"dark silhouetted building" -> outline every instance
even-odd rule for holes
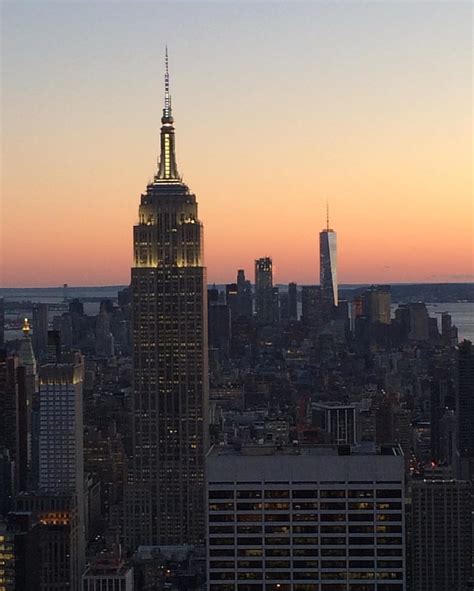
[[[391,321],[391,295],[390,286],[386,285],[380,286],[373,286],[363,293],[363,315],[367,317],[372,324],[378,323],[390,325]]]
[[[457,355],[457,393],[456,410],[457,432],[457,450],[458,474],[461,479],[472,480],[474,477],[474,348],[470,341],[465,340],[459,344]]]
[[[209,347],[218,349],[221,357],[228,357],[230,350],[230,343],[232,334],[231,327],[231,322],[232,314],[229,305],[217,302],[209,304],[208,309],[209,343]]]
[[[259,325],[264,326],[274,325],[278,324],[279,309],[278,294],[278,288],[273,288],[273,263],[271,257],[263,257],[255,261],[255,290],[256,312],[256,318]]]
[[[288,286],[288,316],[289,320],[294,321],[298,320],[298,295],[297,284],[292,282]]]
[[[322,321],[322,292],[320,286],[302,286],[301,292],[302,304],[302,309],[301,320],[304,325],[309,328],[316,328],[320,326]]]
[[[27,572],[31,567],[31,573],[36,575],[34,587],[25,587],[25,591],[35,590],[40,591],[62,590],[81,591],[81,576],[84,565],[83,527],[79,513],[80,511],[75,495],[59,494],[22,494],[16,497],[15,506],[15,514],[19,518],[23,515],[30,515],[31,524],[28,530],[31,545],[27,555]]]
[[[32,338],[33,348],[37,359],[40,361],[44,360],[47,355],[47,343],[49,322],[48,317],[48,304],[44,303],[38,303],[33,308],[33,334]]]
[[[6,514],[11,508],[12,498],[16,490],[15,483],[19,452],[19,423],[18,412],[19,408],[18,377],[18,358],[13,356],[7,356],[5,351],[0,351],[0,464],[4,481],[0,484],[0,504],[2,513]]]
[[[237,274],[237,286],[239,306],[238,316],[240,317],[251,318],[253,315],[253,308],[252,289],[251,282],[245,278],[245,274],[244,270],[240,269]]]
[[[412,482],[412,501],[409,556],[411,560],[412,589],[418,591],[445,591],[461,589],[471,575],[472,521],[471,483],[453,480],[423,480]]]
[[[4,348],[3,347],[5,343],[5,308],[4,299],[0,297],[0,348]]]
[[[226,284],[226,295],[225,302],[229,308],[231,312],[232,318],[233,319],[237,318],[240,314],[239,295],[238,290],[238,286],[236,283]]]

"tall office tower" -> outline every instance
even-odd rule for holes
[[[29,473],[31,466],[31,413],[33,398],[37,389],[36,364],[29,336],[29,325],[25,320],[24,331],[25,337],[21,340],[19,354],[18,356],[7,356],[3,350],[0,359],[0,451],[4,471],[13,468],[13,486],[15,492],[27,490]],[[8,449],[8,453],[3,452]]]
[[[45,364],[39,368],[39,420],[40,424],[39,441],[39,489],[49,493],[75,492],[79,499],[83,493],[83,403],[82,396],[84,373],[84,359],[79,353],[73,353],[69,361],[56,364]]]
[[[206,272],[203,261],[203,226],[199,220],[196,197],[183,182],[178,172],[175,153],[175,138],[169,88],[168,61],[166,56],[165,95],[161,132],[161,151],[158,171],[141,198],[138,223],[134,228],[134,266],[131,270],[134,380],[133,423],[133,475],[131,487],[127,492],[125,532],[127,545],[150,544],[171,545],[201,543],[204,537],[204,461],[207,450],[208,374],[207,349],[208,345]]]
[[[231,309],[228,304],[218,303],[211,303],[208,308],[208,335],[209,347],[212,348],[218,349],[220,354],[221,359],[227,358],[229,356],[232,331],[232,325],[231,321],[232,317]]]
[[[239,316],[249,318],[253,317],[253,306],[252,291],[251,282],[245,278],[245,273],[243,269],[239,269],[237,275],[237,286],[239,305]]]
[[[70,495],[77,507],[77,522],[78,538],[77,553],[73,556],[81,569],[84,557],[84,470],[83,447],[83,397],[84,359],[80,353],[73,353],[68,357],[61,358],[61,363],[48,363],[39,368],[39,390],[37,408],[39,430],[38,437],[38,487],[41,493],[54,498],[58,495]]]
[[[226,303],[229,308],[231,312],[232,320],[234,320],[240,316],[240,309],[239,300],[238,287],[236,283],[226,284]]]
[[[421,303],[414,303],[408,304],[409,314],[410,330],[408,336],[409,340],[421,341],[425,341],[429,339],[429,314],[425,304],[420,302]]]
[[[453,346],[457,345],[458,339],[458,330],[456,326],[452,324],[452,318],[450,314],[444,311],[441,315],[441,333],[443,341],[448,345]]]
[[[370,323],[379,323],[391,325],[391,289],[389,285],[384,285],[380,286],[373,286],[363,293],[363,315],[367,317]]]
[[[322,313],[322,295],[320,286],[302,286],[301,294],[302,302],[302,310],[301,319],[304,325],[310,328],[317,328],[321,325]]]
[[[297,284],[292,282],[288,286],[288,316],[291,321],[296,321],[298,317],[297,308]]]
[[[0,591],[24,591],[39,590],[40,558],[38,539],[39,525],[30,513],[20,513],[10,512],[6,522],[0,525]]]
[[[23,327],[23,331],[24,337],[21,342],[18,355],[19,359],[19,366],[17,371],[18,377],[18,404],[17,411],[18,415],[17,419],[18,447],[18,463],[16,471],[17,475],[16,483],[18,491],[26,491],[31,483],[32,455],[32,410],[38,390],[38,385],[37,366],[31,339],[29,335],[30,331],[30,326],[28,321],[25,317]]]
[[[283,325],[288,324],[289,320],[289,301],[288,292],[283,292],[279,294],[280,319]]]
[[[457,434],[456,439],[458,475],[460,479],[471,480],[474,478],[474,349],[471,342],[465,340],[458,346],[457,359],[457,389],[456,412]]]
[[[81,585],[80,580],[84,565],[83,527],[76,496],[68,494],[22,494],[17,496],[15,500],[15,511],[19,518],[30,515],[31,519],[31,525],[28,530],[31,545],[27,552],[27,569],[31,569],[36,577],[34,586],[25,586],[23,591],[47,591],[58,590],[81,591]]]
[[[114,346],[114,338],[111,332],[111,327],[110,314],[106,311],[105,307],[102,307],[97,317],[96,321],[95,344],[95,352],[98,357],[110,358],[110,357],[114,356],[115,351]]]
[[[412,582],[412,589],[419,591],[444,591],[462,589],[471,574],[472,527],[471,513],[472,507],[470,482],[451,480],[425,480],[412,482],[412,502],[410,535],[411,545],[410,549]]]
[[[11,456],[10,449],[4,448],[0,450],[0,517],[4,517],[12,510],[15,493],[15,463]]]
[[[46,358],[47,352],[47,341],[49,321],[48,318],[48,304],[41,303],[35,305],[33,309],[33,339],[32,337],[33,348],[37,359],[41,361]]]
[[[446,446],[444,428],[445,421],[443,419],[446,414],[450,414],[455,408],[455,386],[453,377],[450,370],[441,367],[437,367],[432,370],[432,375],[429,381],[430,409],[430,426],[431,448],[431,460],[437,463],[451,463],[452,458],[450,453],[448,456],[442,455],[447,451]]]
[[[3,348],[5,343],[5,334],[4,336],[5,328],[5,320],[4,303],[4,299],[0,297],[0,348]]]
[[[337,260],[337,233],[329,227],[329,213],[327,219],[327,225],[326,229],[322,230],[319,235],[320,239],[319,243],[320,249],[320,284],[321,288],[323,305],[326,319],[330,318],[334,309],[338,304]]]
[[[13,356],[7,356],[5,351],[0,351],[0,452],[1,458],[0,463],[3,476],[0,491],[0,510],[4,515],[10,509],[14,493],[19,454],[18,427],[18,358]]]
[[[277,323],[278,317],[278,294],[273,286],[273,265],[271,257],[263,257],[255,261],[255,284],[256,314],[257,322],[262,326],[273,325]]]
[[[207,457],[208,575],[208,591],[246,590],[259,591],[405,591],[404,508],[404,461],[399,447],[387,446],[378,451],[370,444],[358,447],[308,446],[286,448],[264,446],[241,448],[214,447]]]

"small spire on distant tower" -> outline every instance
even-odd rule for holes
[[[24,318],[23,326],[22,327],[22,331],[25,338],[27,338],[29,337],[30,329],[31,329],[28,318]]]
[[[328,232],[330,228],[329,225],[329,202],[327,199],[327,209],[326,207],[327,211],[327,230]]]

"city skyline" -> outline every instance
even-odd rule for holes
[[[271,12],[262,5],[195,5],[167,6],[167,25],[152,20],[163,5],[141,5],[140,11],[126,3],[119,5],[55,6],[3,5],[4,48],[3,55],[4,174],[3,187],[3,286],[102,285],[127,283],[132,254],[129,220],[136,219],[134,196],[154,171],[153,155],[158,156],[162,50],[169,43],[179,129],[178,155],[185,177],[202,200],[201,217],[206,223],[206,247],[209,282],[227,283],[241,267],[251,276],[255,258],[269,255],[274,261],[275,283],[318,283],[318,233],[324,226],[326,199],[331,203],[332,224],[339,236],[338,269],[341,283],[472,281],[472,238],[470,148],[470,34],[468,5],[298,5],[296,10],[277,4]],[[179,42],[169,36],[174,25],[180,32]],[[195,42],[186,39],[186,31],[194,26]],[[153,44],[143,42],[154,29]]]

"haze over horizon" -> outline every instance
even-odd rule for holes
[[[273,256],[275,283],[318,283],[318,232],[325,226],[326,200],[330,202],[331,226],[337,231],[340,284],[469,282],[473,280],[472,171],[471,6],[467,3],[307,3],[270,4],[232,3],[2,3],[2,117],[3,121],[2,244],[1,287],[129,284],[132,259],[132,226],[136,222],[140,195],[155,173],[163,95],[163,49],[168,43],[179,170],[197,197],[205,233],[205,256],[209,284],[234,281],[237,268],[244,268],[252,282],[254,258]]]

